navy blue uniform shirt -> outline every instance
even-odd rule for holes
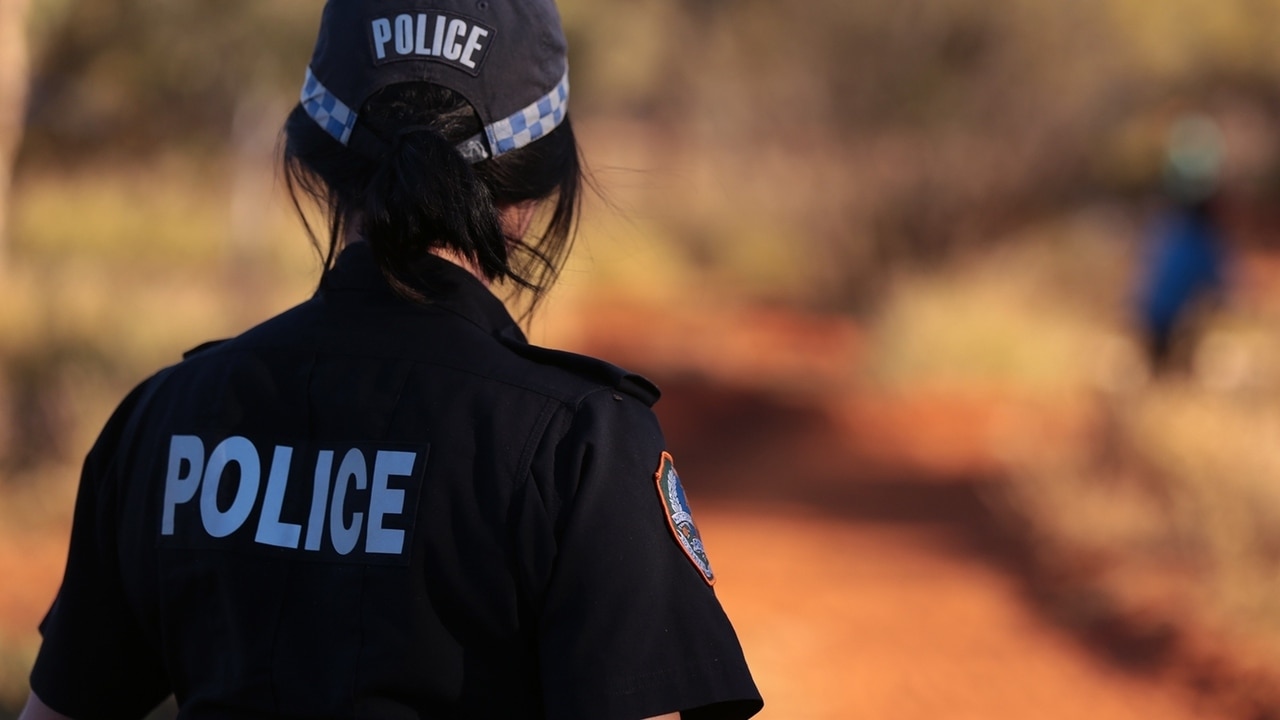
[[[137,387],[115,412],[86,460],[75,511],[69,560],[61,589],[41,628],[44,641],[31,677],[34,692],[51,707],[78,720],[141,716],[172,692],[184,718],[641,718],[679,709],[702,708],[693,717],[746,718],[762,706],[732,628],[713,593],[708,568],[651,408],[658,391],[645,380],[600,361],[530,346],[499,301],[467,271],[434,258],[418,272],[430,302],[409,303],[390,292],[364,243],[346,248],[312,299],[232,340],[201,349]]]

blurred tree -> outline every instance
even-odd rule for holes
[[[300,0],[191,0],[176,3],[165,0],[69,0],[56,22],[49,23],[36,54],[29,131],[35,152],[42,157],[75,160],[94,154],[146,155],[176,144],[220,150],[230,133],[242,97],[297,92],[319,20],[322,3]]]
[[[1009,236],[1015,227],[1101,197],[1130,197],[1150,186],[1153,157],[1115,151],[1131,128],[1161,128],[1142,119],[1165,112],[1172,99],[1206,106],[1234,97],[1280,118],[1280,47],[1269,39],[1280,21],[1280,0],[1169,1],[1094,0],[1050,4],[1039,0],[869,0],[855,3],[821,0],[796,5],[753,0],[718,2],[565,0],[566,17],[575,41],[577,84],[594,112],[643,120],[656,130],[650,155],[658,163],[681,163],[678,172],[716,178],[700,191],[668,199],[672,230],[701,266],[730,265],[743,250],[734,228],[777,232],[774,244],[792,248],[798,263],[808,262],[820,296],[844,307],[859,306],[887,265],[944,262],[958,251]]]
[[[30,0],[0,0],[0,268],[8,257],[7,229],[8,225],[8,204],[13,167],[23,128],[29,75],[29,64],[27,35]]]

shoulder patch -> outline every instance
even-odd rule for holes
[[[183,359],[186,359],[227,342],[227,340],[218,340],[208,341],[197,346],[183,353]]]
[[[700,573],[708,585],[714,585],[715,579],[698,530],[694,523],[688,503],[671,455],[664,451],[661,456],[659,468],[655,474],[656,484],[670,530],[686,555]]]
[[[504,345],[519,355],[535,362],[561,368],[579,376],[635,397],[651,408],[661,396],[659,388],[648,379],[602,360],[584,355],[541,347],[524,342],[520,338],[509,337],[504,334],[500,338]]]

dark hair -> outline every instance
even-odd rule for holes
[[[530,145],[472,165],[456,149],[457,144],[482,131],[480,120],[468,102],[454,91],[424,82],[390,85],[371,96],[361,111],[359,132],[380,152],[358,152],[338,142],[311,119],[299,104],[288,117],[284,129],[283,169],[291,199],[327,269],[332,266],[343,237],[354,221],[361,236],[369,241],[380,268],[396,293],[420,302],[427,296],[410,271],[416,262],[435,249],[450,251],[473,264],[490,282],[510,282],[532,296],[527,311],[531,313],[555,279],[571,247],[580,209],[583,174],[577,143],[568,117],[553,131]],[[505,237],[499,218],[499,207],[554,197],[556,202],[544,229],[532,239]],[[329,239],[325,249],[302,211],[299,191],[316,202],[327,212]]]

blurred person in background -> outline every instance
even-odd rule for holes
[[[1199,115],[1186,115],[1175,121],[1169,136],[1164,177],[1166,203],[1149,234],[1140,265],[1141,275],[1137,303],[1150,368],[1156,375],[1187,368],[1197,339],[1196,325],[1197,313],[1218,300],[1224,289],[1227,250],[1219,216],[1219,190],[1223,148],[1222,134],[1213,119]]]
[[[295,204],[309,197],[329,213],[324,274],[315,297],[232,340],[204,345],[134,389],[110,419],[83,466],[64,581],[46,618],[24,718],[138,718],[173,693],[183,718],[748,718],[762,706],[733,629],[713,593],[714,576],[651,406],[659,393],[648,381],[599,360],[531,346],[491,287],[525,290],[535,305],[560,270],[579,214],[582,171],[568,111],[568,65],[559,16],[551,0],[330,0],[300,100],[285,125],[284,164]]]

